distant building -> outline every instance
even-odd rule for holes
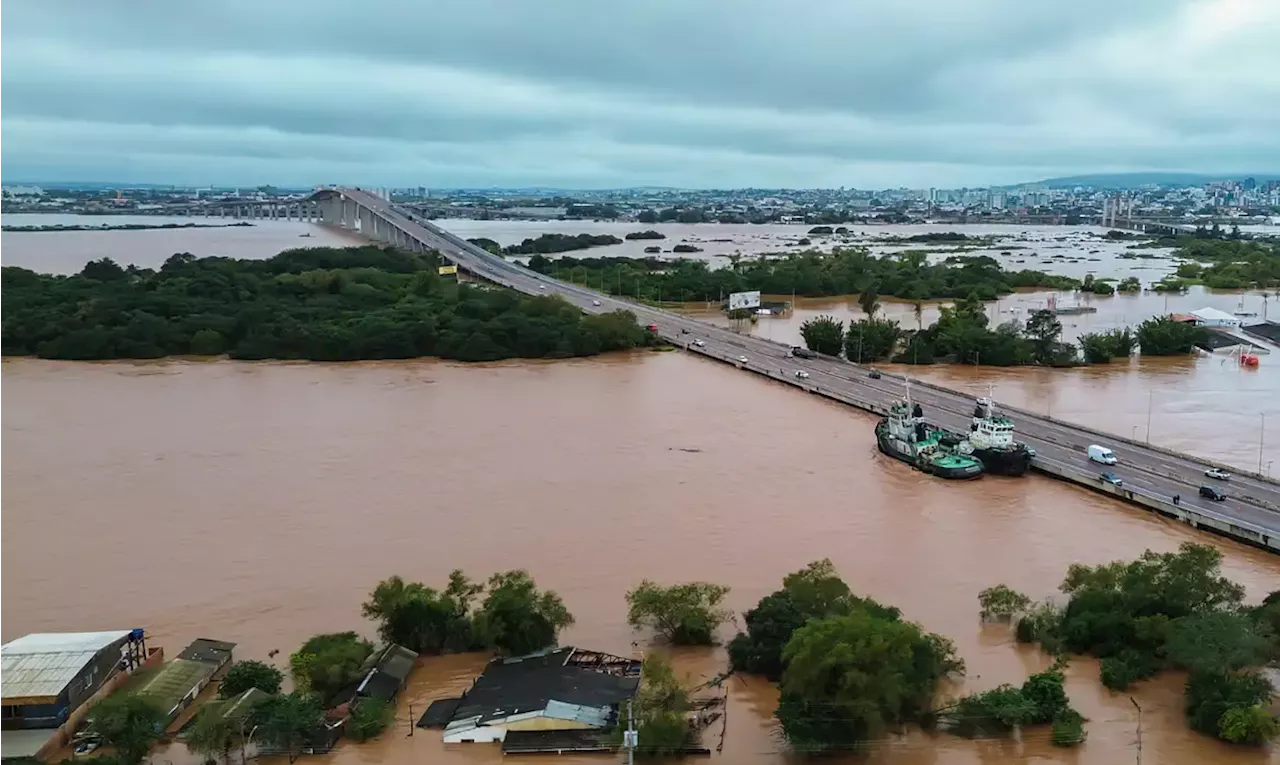
[[[556,731],[600,731],[616,726],[621,703],[635,697],[640,679],[640,664],[638,660],[564,647],[515,658],[493,659],[462,698],[440,700],[433,703],[419,724],[425,727],[444,727],[444,743],[505,741],[509,734]]]
[[[144,662],[147,656],[143,629],[90,632],[30,634],[0,646],[0,668],[3,758],[34,757],[55,734],[55,730],[69,721],[76,710],[92,698],[105,683],[121,671],[130,671]]]

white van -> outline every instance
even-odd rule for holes
[[[1115,465],[1117,460],[1112,450],[1104,446],[1096,445],[1089,445],[1087,449],[1088,459],[1095,462],[1107,465]]]

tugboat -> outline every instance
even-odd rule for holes
[[[1014,425],[1010,419],[996,414],[991,397],[977,399],[972,421],[967,439],[972,448],[972,455],[982,462],[985,472],[997,475],[1012,476],[1023,476],[1030,468],[1033,453],[1026,445],[1014,441]]]
[[[978,478],[983,474],[983,462],[962,452],[965,443],[924,421],[922,408],[917,404],[912,404],[908,393],[907,398],[892,405],[887,415],[877,425],[875,430],[879,451],[907,463],[920,470],[942,478],[955,480]]]

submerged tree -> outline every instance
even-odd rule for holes
[[[714,642],[716,629],[729,617],[730,612],[719,606],[729,591],[729,587],[703,582],[692,582],[665,587],[645,579],[641,584],[626,594],[628,606],[628,622],[633,628],[650,627],[669,642],[680,645],[708,645]]]
[[[516,570],[492,575],[489,581],[487,594],[475,618],[476,634],[483,642],[510,656],[530,653],[557,644],[559,630],[574,624],[574,618],[554,591],[539,591],[534,581],[526,571]]]
[[[801,326],[801,334],[808,349],[823,354],[833,356],[839,356],[844,342],[844,322],[829,316],[824,315],[804,321]]]

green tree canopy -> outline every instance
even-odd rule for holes
[[[202,707],[184,736],[186,746],[191,752],[209,759],[217,759],[229,765],[232,751],[240,745],[241,730],[237,720],[227,717],[222,704],[212,703]]]
[[[961,670],[963,665],[954,656],[954,647],[944,638],[926,633],[917,625],[898,619],[886,619],[859,607],[848,613],[810,621],[795,632],[784,650],[780,702],[776,713],[786,737],[795,751],[810,752],[851,749],[886,732],[890,727],[916,719],[930,707],[939,682],[948,673]]]
[[[149,698],[133,693],[121,691],[111,695],[94,705],[88,715],[92,730],[102,737],[103,743],[113,748],[123,765],[137,765],[143,761],[152,747],[159,738],[167,721],[167,713]]]
[[[261,661],[251,660],[244,660],[233,663],[225,674],[218,689],[220,698],[228,698],[240,695],[252,687],[269,694],[279,693],[283,677],[282,671]]]
[[[487,594],[475,618],[475,630],[486,643],[509,655],[522,655],[557,644],[559,630],[573,624],[574,618],[554,591],[539,591],[534,581],[526,571],[516,570],[493,575],[489,580]]]
[[[460,569],[450,573],[449,585],[442,593],[417,582],[405,582],[400,576],[394,576],[379,583],[362,609],[364,616],[378,622],[379,635],[384,641],[396,643],[419,653],[438,654],[447,651],[463,651],[478,647],[471,624],[470,611],[475,598],[482,592],[483,586],[470,581]]]
[[[730,612],[719,606],[729,591],[729,587],[703,582],[695,582],[663,586],[646,579],[626,594],[628,606],[628,623],[634,628],[649,627],[670,642],[679,645],[709,645],[714,642],[716,629],[729,617]]]
[[[804,321],[801,326],[801,334],[808,349],[820,353],[833,356],[839,356],[844,342],[844,323],[830,316],[823,315]]]
[[[275,696],[265,701],[257,712],[259,720],[258,740],[287,754],[290,764],[297,760],[302,750],[317,743],[324,732],[323,710],[315,696],[301,691],[295,691],[289,694]]]
[[[291,672],[296,688],[316,693],[323,702],[358,679],[365,661],[373,651],[373,645],[353,632],[321,634],[308,639],[290,658]]]

